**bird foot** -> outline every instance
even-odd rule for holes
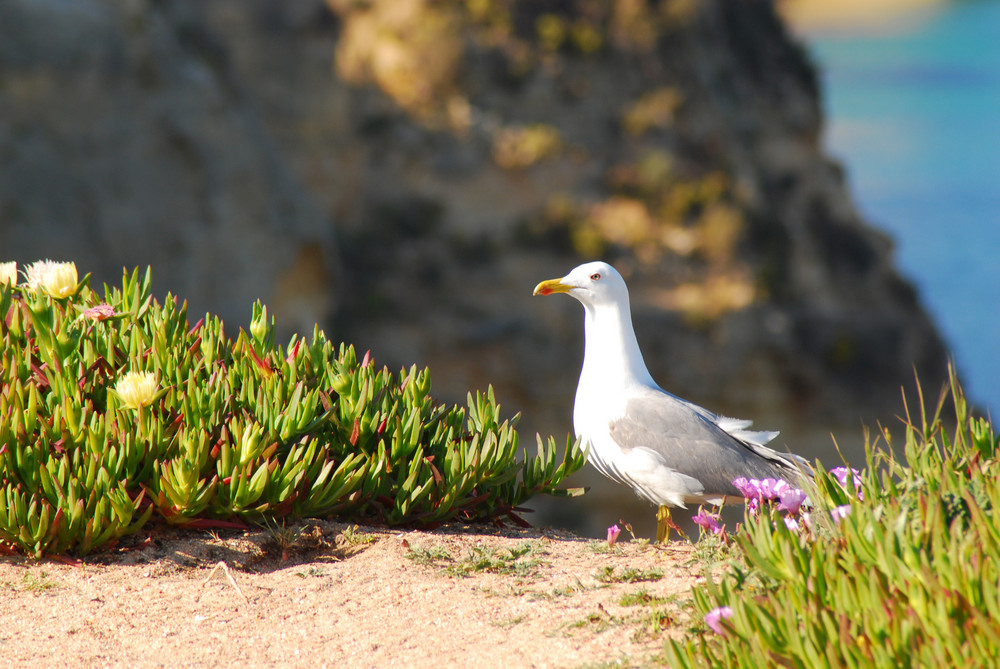
[[[657,512],[657,530],[656,543],[663,543],[667,541],[671,530],[675,530],[681,538],[686,538],[686,536],[679,526],[672,521],[670,509],[666,506],[660,506]]]

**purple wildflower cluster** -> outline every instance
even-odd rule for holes
[[[776,503],[777,510],[787,514],[783,519],[785,526],[793,532],[810,527],[810,514],[802,508],[810,506],[809,499],[803,490],[790,486],[786,481],[772,478],[759,479],[749,479],[741,477],[734,480],[733,484],[747,500],[747,507],[752,516],[756,516],[764,505]],[[859,500],[863,500],[862,479],[857,469],[844,467],[839,467],[829,471],[847,492],[853,489]],[[830,511],[830,516],[837,524],[852,512],[849,504],[836,507]]]
[[[811,505],[804,490],[793,487],[783,480],[771,478],[759,479],[750,479],[741,477],[734,480],[733,484],[746,499],[750,514],[756,516],[765,504],[773,504],[777,510],[787,514],[782,519],[786,527],[793,532],[811,529],[810,513],[802,507]],[[861,488],[863,480],[856,468],[838,467],[829,471],[844,489],[849,492],[853,489],[859,500],[864,500]],[[733,616],[733,609],[727,605],[710,610],[704,617],[705,624],[717,634],[724,634],[725,630],[722,625],[722,621]],[[701,509],[691,520],[715,534],[721,533],[725,529],[719,526],[719,515]],[[829,513],[833,521],[838,524],[853,512],[850,504],[834,507]]]
[[[809,504],[805,491],[792,487],[784,480],[769,478],[757,480],[741,477],[734,480],[733,484],[746,499],[751,515],[757,515],[764,503],[777,502],[777,509],[791,515],[797,515],[803,504]],[[714,535],[723,534],[725,527],[720,524],[721,516],[717,513],[712,513],[702,508],[692,517],[692,521]],[[786,518],[785,522],[790,529],[797,530],[799,525],[793,518]]]
[[[863,500],[862,481],[859,471],[853,468],[841,467],[837,467],[830,470],[830,474],[834,476],[844,490],[851,491],[847,481],[850,480],[859,500]]]
[[[751,515],[757,515],[763,503],[777,501],[779,510],[793,515],[798,513],[803,504],[808,504],[808,499],[805,493],[800,489],[791,487],[785,480],[771,478],[759,479],[748,479],[744,477],[739,477],[732,482],[737,489],[747,500],[747,505]]]

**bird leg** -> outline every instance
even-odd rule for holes
[[[668,506],[660,505],[656,514],[657,522],[657,535],[656,539],[657,543],[664,543],[668,538],[671,529],[675,530],[682,538],[685,536],[681,528],[672,521],[670,509]]]

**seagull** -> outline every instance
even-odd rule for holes
[[[562,278],[543,281],[536,286],[532,295],[567,294],[581,302],[585,311],[585,351],[573,412],[574,431],[587,451],[588,461],[606,477],[632,488],[638,496],[658,505],[657,542],[667,539],[670,529],[680,530],[671,520],[670,508],[698,504],[722,505],[729,499],[743,497],[733,483],[736,478],[799,480],[809,462],[797,455],[779,452],[766,446],[779,432],[750,431],[752,421],[723,417],[661,389],[646,368],[633,328],[627,284],[617,270],[606,262],[591,262],[578,266]]]

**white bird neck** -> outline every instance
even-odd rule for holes
[[[615,392],[634,385],[656,386],[645,365],[633,328],[629,304],[627,300],[623,303],[606,304],[599,306],[585,305],[585,352],[578,393],[586,388],[598,388]]]

